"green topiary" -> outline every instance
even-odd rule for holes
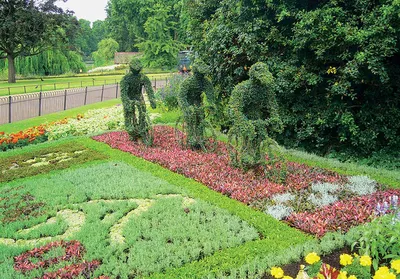
[[[254,168],[260,165],[264,160],[264,155],[262,152],[262,146],[268,138],[268,130],[281,132],[282,128],[282,123],[278,111],[278,107],[273,90],[271,89],[273,81],[273,77],[265,63],[259,62],[251,67],[249,73],[250,79],[236,85],[232,93],[229,103],[229,112],[233,125],[229,132],[230,143],[235,147],[235,151],[231,153],[231,159],[233,163],[245,169]]]
[[[192,68],[193,76],[189,77],[182,83],[178,98],[179,104],[183,113],[184,126],[187,134],[187,145],[192,149],[200,149],[205,147],[205,129],[207,125],[205,118],[203,99],[203,92],[206,96],[208,101],[212,104],[214,101],[214,91],[210,80],[205,75],[208,71],[207,67],[203,62],[198,60],[194,63]]]
[[[154,93],[151,82],[148,77],[141,73],[143,67],[141,63],[138,59],[134,58],[129,65],[131,71],[126,75],[125,75],[121,82],[121,97],[124,109],[125,128],[129,135],[131,140],[135,141],[140,139],[147,145],[151,145],[153,141],[153,138],[150,132],[151,128],[151,123],[146,111],[146,105],[142,91],[143,85],[146,91],[152,108],[156,108]]]

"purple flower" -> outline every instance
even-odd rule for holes
[[[377,203],[375,214],[378,216],[381,216],[386,214],[386,212],[384,204],[382,206],[378,201],[378,205]]]
[[[397,208],[398,202],[398,196],[396,195],[394,195],[390,197],[390,205],[395,208]]]

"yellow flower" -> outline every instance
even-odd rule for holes
[[[373,278],[374,279],[396,279],[396,275],[390,272],[389,268],[385,266],[381,267],[376,271],[376,272]]]
[[[354,275],[351,275],[347,278],[350,279],[356,279],[358,278]]]
[[[289,276],[284,276],[283,279],[293,279],[293,277]]]
[[[400,272],[400,259],[398,259],[391,262],[391,268],[395,270],[398,275]]]
[[[340,255],[340,264],[344,266],[350,265],[352,263],[353,259],[353,257],[351,255],[347,254],[344,254]]]
[[[283,278],[284,274],[284,271],[279,267],[272,267],[271,270],[271,275],[276,278],[279,279],[279,278]]]
[[[348,279],[347,276],[347,271],[340,271],[340,273],[337,278],[338,279]]]
[[[311,253],[310,253],[305,257],[305,261],[309,264],[311,265],[315,263],[320,261],[320,257],[316,254],[318,253],[313,252]]]
[[[370,256],[366,255],[362,256],[360,258],[360,265],[365,266],[371,266],[372,262],[372,260]]]

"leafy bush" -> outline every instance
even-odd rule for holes
[[[283,1],[279,2],[222,0],[211,4],[206,1],[192,1],[189,10],[195,27],[193,38],[198,53],[211,67],[215,85],[220,88],[221,95],[228,99],[234,86],[248,77],[248,67],[258,61],[267,62],[275,79],[274,87],[280,108],[285,130],[279,137],[279,142],[287,146],[304,148],[321,154],[334,153],[350,153],[358,157],[366,157],[382,149],[394,150],[395,156],[400,149],[400,105],[398,96],[400,71],[400,54],[398,45],[400,34],[399,5],[397,1]]]
[[[168,84],[164,87],[158,89],[155,95],[157,100],[160,100],[165,107],[169,111],[175,110],[179,108],[178,100],[178,96],[181,86],[182,82],[186,79],[187,76],[183,75],[173,75],[173,77],[169,79]]]
[[[388,214],[371,222],[363,231],[362,237],[355,243],[353,245],[360,249],[360,253],[371,255],[374,269],[377,270],[380,263],[389,261],[387,260],[398,258],[400,255],[400,210],[398,206],[398,196],[394,195],[390,197],[390,204],[386,202],[377,206],[376,214]],[[382,208],[383,204],[386,208]]]

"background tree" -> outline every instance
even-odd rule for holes
[[[95,51],[96,51],[98,42],[95,40],[90,21],[82,19],[79,19],[79,30],[75,40],[75,44],[77,47],[82,53],[85,58],[86,58],[90,57],[91,53]]]
[[[95,48],[92,52],[96,49],[98,44],[101,40],[106,38],[109,37],[109,32],[108,28],[107,23],[106,21],[98,20],[92,23],[92,34],[93,42],[95,46]]]
[[[170,53],[171,49],[175,49],[178,43],[188,43],[186,31],[186,26],[189,21],[187,13],[184,13],[184,0],[110,0],[107,9],[107,22],[111,37],[115,39],[120,45],[122,51],[135,51],[139,48],[145,49],[149,56],[166,56],[166,53]],[[167,40],[166,45],[160,46],[161,38],[160,39],[161,31],[165,33],[163,39]],[[158,46],[154,49],[149,46],[154,41]],[[177,52],[174,54],[176,61]],[[159,24],[157,20],[161,21]]]
[[[55,5],[56,0],[39,1],[5,0],[0,0],[0,59],[8,58],[8,80],[11,84],[16,82],[15,75],[15,58],[19,56],[29,56],[39,54],[51,46],[58,45],[62,45],[66,46],[70,45],[70,39],[75,33],[77,26],[76,20],[72,17],[70,13],[66,13],[60,8]]]
[[[102,66],[106,64],[111,62],[114,58],[115,52],[117,52],[119,48],[119,44],[113,39],[109,38],[101,40],[98,44],[98,50],[92,54],[95,62],[95,66]]]
[[[285,126],[285,131],[278,139],[287,146],[298,147],[323,154],[370,156],[384,150],[395,155],[400,149],[400,122],[395,120],[400,118],[399,84],[400,80],[400,20],[398,16],[400,9],[399,1],[354,1],[305,1],[223,0],[212,4],[207,1],[192,1],[188,8],[192,23],[201,28],[191,37],[197,52],[210,67],[218,97],[222,100],[228,99],[235,85],[248,78],[248,67],[259,60],[266,62],[275,79],[273,87],[282,111],[282,120]]]
[[[180,42],[173,38],[176,27],[176,22],[172,21],[169,7],[157,4],[152,9],[152,15],[147,20],[144,25],[145,37],[140,39],[142,41],[136,45],[140,51],[144,53],[143,60],[145,66],[152,67],[171,67],[176,65],[177,55],[181,46]]]

